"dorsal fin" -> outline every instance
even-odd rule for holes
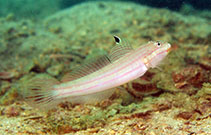
[[[112,63],[113,62],[117,60],[126,54],[133,50],[132,46],[128,43],[126,41],[122,40],[117,36],[114,35],[115,43],[116,41],[116,46],[114,46],[111,50],[109,57]]]
[[[78,67],[71,72],[64,75],[63,79],[62,77],[62,82],[65,82],[74,80],[82,77],[92,73],[104,67],[109,64],[111,64],[111,62],[109,58],[105,55],[103,55],[98,58],[92,59],[93,60],[87,62],[81,66],[79,67]]]
[[[77,68],[71,72],[66,74],[62,79],[62,82],[72,81],[73,80],[83,77],[96,71],[117,60],[121,57],[133,50],[132,46],[129,45],[126,41],[122,41],[119,37],[115,36],[114,37],[114,38],[116,42],[116,46],[112,48],[110,53],[109,57],[105,55],[102,56],[98,58],[96,58],[88,62],[87,62],[81,66]]]

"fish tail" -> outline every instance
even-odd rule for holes
[[[23,95],[27,103],[32,106],[37,108],[42,109],[48,110],[56,106],[59,102],[56,98],[59,94],[59,92],[53,87],[58,84],[59,84],[59,81],[53,78],[47,77],[36,77],[32,79],[27,83],[26,88],[24,95]]]

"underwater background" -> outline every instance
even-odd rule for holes
[[[207,135],[211,134],[211,20],[211,0],[205,0],[103,0],[4,0],[0,0],[0,135],[29,134],[72,134],[85,135],[89,134],[116,135],[174,135]],[[172,50],[158,69],[151,69],[143,76],[135,80],[124,85],[124,89],[117,88],[115,93],[107,100],[94,104],[73,104],[66,102],[59,105],[54,109],[44,112],[30,106],[24,101],[23,94],[27,91],[26,86],[28,80],[38,76],[50,76],[60,80],[64,74],[71,71],[74,67],[79,66],[84,63],[87,59],[91,59],[103,54],[107,54],[115,44],[112,35],[116,35],[123,39],[126,39],[135,49],[151,40],[159,40],[169,42],[172,46]]]

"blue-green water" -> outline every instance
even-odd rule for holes
[[[104,1],[102,0],[56,0],[52,1],[44,0],[36,0],[38,1],[30,0],[6,0],[8,1],[1,0],[0,3],[0,16],[6,16],[11,13],[16,15],[15,16],[18,18],[26,17],[31,18],[38,18],[50,15],[60,10],[74,6],[81,3],[93,1]],[[199,0],[201,1],[195,0],[179,0],[175,1],[169,0],[123,0],[121,1],[128,2],[133,2],[137,4],[145,5],[157,8],[167,8],[171,10],[180,11],[185,7],[189,7],[187,8],[189,9],[186,8],[186,13],[187,11],[190,15],[194,9],[206,10],[210,10],[211,8],[211,1],[209,0]],[[119,1],[117,0],[103,0],[106,1]]]

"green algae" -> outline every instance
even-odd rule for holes
[[[203,83],[203,86],[200,91],[197,91],[199,92],[195,95],[198,97],[203,97],[203,95],[211,95],[211,83]]]
[[[125,105],[121,105],[122,100],[117,98],[118,99],[113,100],[111,105],[105,108],[103,108],[95,106],[89,106],[90,110],[91,109],[89,113],[87,114],[83,114],[83,110],[81,112],[77,112],[73,107],[72,110],[66,111],[68,110],[63,110],[53,111],[48,114],[48,122],[51,126],[55,133],[62,133],[61,129],[65,128],[69,129],[69,132],[74,132],[80,130],[85,130],[89,128],[99,127],[103,127],[107,122],[113,119],[117,119],[123,115],[140,113],[144,113],[152,109],[152,106],[148,106],[148,104],[153,103],[154,103],[156,99],[151,97],[147,97],[149,98],[144,98],[143,102],[136,103],[132,103],[128,105],[124,106]],[[86,106],[84,106],[85,108],[84,109],[87,110]]]
[[[1,92],[5,89],[7,90],[4,92],[5,94],[2,93],[3,94],[0,99],[0,105],[7,105],[11,104],[15,102],[16,99],[17,101],[18,95],[18,89],[17,84],[12,84],[12,85],[7,83],[5,84],[3,84],[1,88]]]
[[[58,65],[52,66],[47,69],[47,73],[49,73],[49,75],[56,76],[58,76],[62,71],[64,66],[62,64]]]
[[[207,94],[211,94],[211,83],[203,83],[202,91],[203,91]]]

